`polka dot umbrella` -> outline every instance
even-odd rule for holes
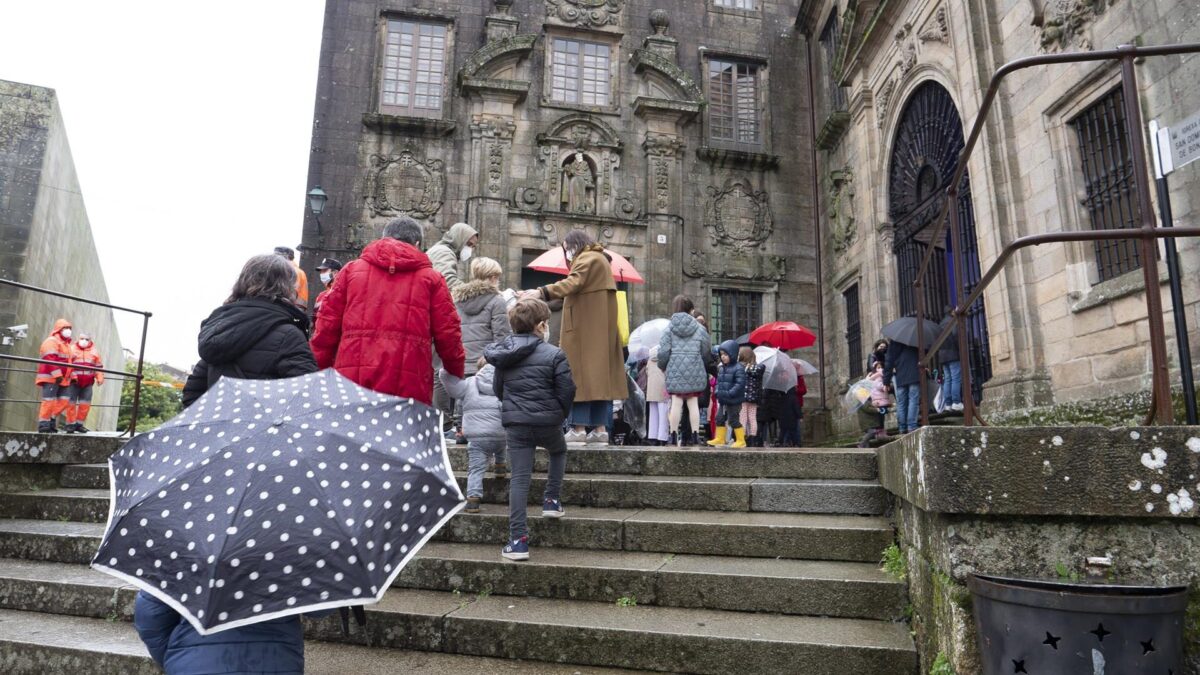
[[[273,381],[224,378],[184,412],[153,431],[136,437],[110,458],[111,502],[106,534],[91,566],[138,586],[173,607],[202,634],[309,611],[377,602],[415,552],[466,503],[453,475],[436,411],[425,405],[363,389],[331,369],[299,377]]]

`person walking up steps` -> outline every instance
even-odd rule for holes
[[[720,345],[718,354],[720,362],[716,393],[719,407],[716,419],[716,438],[708,442],[709,446],[717,447],[725,445],[728,437],[727,426],[732,427],[736,441],[730,447],[746,448],[745,429],[740,420],[742,406],[745,400],[746,374],[744,366],[736,361],[736,356],[739,352],[736,340],[727,340]]]
[[[468,439],[468,456],[467,505],[465,509],[466,513],[479,513],[483,490],[483,480],[489,461],[494,458],[496,478],[501,478],[506,474],[505,455],[506,434],[501,419],[501,401],[495,396],[494,385],[495,369],[480,356],[474,366],[477,370],[473,376],[463,379],[453,376],[444,369],[440,370],[440,376],[447,392],[456,400],[461,402],[463,413],[463,429]]]
[[[751,447],[761,447],[762,443],[759,437],[758,416],[758,409],[763,399],[763,377],[766,367],[757,363],[757,359],[752,348],[748,346],[742,346],[739,351],[738,361],[744,368],[746,375],[745,400],[741,409],[740,421],[747,434],[747,444]]]
[[[708,386],[708,375],[705,368],[705,354],[710,351],[708,334],[692,315],[693,303],[687,296],[679,295],[673,299],[670,326],[660,340],[658,357],[659,367],[664,370],[666,387],[671,399],[669,418],[672,431],[678,430],[685,404],[687,407],[694,437],[693,443],[698,445],[702,418],[699,411],[698,403],[701,392]],[[683,446],[684,440],[681,432],[677,442],[678,446]]]
[[[497,369],[492,388],[501,402],[501,419],[505,430],[512,472],[509,489],[509,537],[501,556],[513,560],[529,559],[529,538],[526,511],[535,446],[548,449],[550,461],[542,509],[543,517],[558,518],[565,514],[560,498],[566,463],[566,445],[562,426],[572,407],[577,392],[565,352],[542,341],[549,324],[550,310],[544,301],[533,298],[522,298],[507,313],[514,334],[484,349],[484,359]]]

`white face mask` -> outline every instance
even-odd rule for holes
[[[91,345],[91,341],[86,339],[82,339],[78,341],[78,347],[85,349]]]
[[[330,272],[322,272],[320,275],[320,279],[323,284],[329,284],[333,278],[333,274]]]
[[[469,246],[465,246],[460,252],[460,260],[464,262],[468,260],[472,257],[473,253],[473,247]]]
[[[72,330],[69,328],[64,328],[61,332],[62,337],[65,339],[70,340],[72,336]]]
[[[575,253],[572,251],[567,250],[565,254],[565,258],[567,262],[571,262],[573,260]]]

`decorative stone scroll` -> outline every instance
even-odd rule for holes
[[[643,145],[646,153],[649,172],[649,189],[653,200],[649,206],[656,212],[668,212],[671,206],[672,182],[671,176],[678,157],[684,146],[682,139],[675,135],[651,132],[647,132]]]
[[[922,42],[947,42],[949,38],[949,30],[947,12],[945,7],[941,5],[935,12],[926,29],[919,34],[918,39]]]
[[[546,17],[556,19],[568,25],[591,27],[602,27],[619,23],[622,7],[624,0],[546,0]]]
[[[444,161],[437,159],[422,159],[409,149],[405,149],[394,155],[371,155],[371,166],[367,176],[366,205],[372,216],[402,214],[421,219],[427,219],[435,215],[442,206],[445,183]]]
[[[773,220],[767,193],[763,191],[756,191],[747,178],[728,179],[722,187],[709,186],[706,190],[709,196],[705,205],[704,224],[708,230],[713,246],[723,251],[735,251],[748,252],[763,245],[773,232]]]
[[[875,96],[875,100],[877,104],[877,125],[881,130],[885,125],[889,106],[897,85],[895,79],[889,79]]]
[[[1084,52],[1092,48],[1091,40],[1085,33],[1085,29],[1110,6],[1121,0],[1049,0],[1044,10],[1045,14],[1043,24],[1040,30],[1040,42],[1043,50],[1050,51],[1075,45]]]

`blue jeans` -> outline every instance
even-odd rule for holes
[[[534,460],[534,451],[537,446],[546,448],[549,453],[548,475],[543,499],[559,499],[565,472],[567,447],[561,429],[557,426],[541,426],[514,425],[506,427],[511,474],[509,488],[509,523],[510,539],[514,540],[528,535],[527,516],[527,501]]]
[[[958,360],[944,363],[943,368],[944,373],[943,382],[943,401],[944,405],[959,404],[963,402],[961,387],[962,387],[962,379],[961,364]]]
[[[505,442],[500,440],[478,441],[471,439],[468,443],[468,473],[466,497],[483,497],[483,479],[490,460],[494,455],[496,463],[503,463],[505,459]]]
[[[918,427],[920,403],[919,384],[915,383],[908,385],[894,385],[897,402],[896,410],[899,432],[904,433],[914,430]]]
[[[571,425],[582,426],[589,428],[602,427],[606,428],[610,426],[612,421],[612,401],[585,401],[573,403],[570,416]]]

